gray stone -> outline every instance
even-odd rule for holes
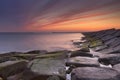
[[[29,64],[31,71],[40,75],[57,75],[62,77],[65,78],[65,64],[64,60],[50,59],[36,59],[30,62],[32,63]]]
[[[72,57],[74,58],[69,58],[66,62],[66,66],[70,66],[73,65],[77,67],[91,67],[95,66],[98,67],[99,66],[98,59],[97,58],[83,57]]]
[[[6,61],[8,62],[0,63],[0,75],[3,75],[1,76],[6,77],[14,75],[23,71],[27,68],[27,62],[25,61]]]
[[[101,63],[107,65],[112,64],[110,65],[114,65],[120,63],[120,54],[106,54],[108,55],[99,56],[101,57],[97,60]]]
[[[80,67],[82,68],[77,68],[72,71],[72,80],[120,80],[119,73],[115,70],[110,68],[106,68],[94,67]]]

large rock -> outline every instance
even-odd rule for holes
[[[107,65],[112,64],[110,65],[114,65],[120,63],[120,54],[105,54],[107,55],[100,56],[98,60],[100,63]]]
[[[120,78],[119,73],[115,70],[110,68],[106,68],[94,67],[80,67],[82,68],[77,68],[72,71],[72,80],[120,80]]]
[[[66,62],[66,66],[70,66],[73,65],[77,67],[91,67],[95,66],[98,67],[99,66],[98,59],[96,58],[82,57],[72,57],[74,58],[69,58]]]
[[[84,52],[80,50],[75,51],[71,52],[70,58],[71,57],[81,56],[88,57],[93,57],[93,55],[88,52]]]
[[[6,61],[8,62],[0,63],[0,75],[4,76],[2,77],[7,77],[13,75],[14,75],[23,71],[27,68],[27,62],[25,61]]]
[[[55,59],[57,60],[53,59],[36,59],[30,62],[32,63],[29,64],[31,71],[38,74],[39,75],[47,75],[45,76],[49,75],[47,76],[52,75],[62,76],[60,77],[65,78],[65,64],[64,60],[59,60]]]

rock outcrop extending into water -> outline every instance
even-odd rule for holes
[[[93,32],[90,32],[82,33],[86,36],[81,39],[85,41],[78,42],[74,42],[76,46],[81,48],[82,49],[87,49],[91,50],[89,52],[79,51],[72,52],[70,57],[72,57],[73,58],[69,58],[67,62],[66,60],[66,64],[70,64],[67,66],[71,67],[71,65],[75,67],[68,69],[69,70],[70,70],[72,75],[71,78],[73,80],[120,80],[120,62],[120,30],[112,29],[107,29],[109,30],[105,30]],[[97,66],[94,66],[90,66],[91,63],[95,63],[93,64]],[[98,59],[93,59],[96,58]],[[84,52],[84,56],[83,54]],[[100,65],[98,66],[96,65]],[[93,56],[90,56],[91,55]],[[88,65],[85,65],[86,64]]]

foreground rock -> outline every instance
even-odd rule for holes
[[[98,59],[96,58],[82,57],[75,57],[68,59],[66,62],[66,66],[70,66],[73,65],[77,67],[98,67],[99,66]]]
[[[43,78],[41,77],[40,76],[47,76],[45,77],[50,76],[58,76],[60,78],[65,79],[65,65],[64,60],[52,59],[36,59],[32,61],[32,62],[28,65],[32,67],[30,68],[32,72],[37,73],[39,76],[37,77],[35,78],[39,78],[41,80],[40,78]],[[31,80],[35,80],[37,79],[33,79]]]
[[[5,78],[9,77],[10,76],[14,75],[23,71],[27,68],[27,62],[25,61],[6,61],[8,62],[0,63],[0,75]]]
[[[108,68],[93,67],[92,67],[80,67],[82,68],[77,68],[72,71],[72,80],[120,80],[120,77],[118,72],[112,69]]]

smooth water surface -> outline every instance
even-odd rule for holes
[[[10,52],[15,51],[21,52],[35,50],[45,50],[52,51],[59,50],[63,50],[65,49],[70,50],[74,49],[74,47],[71,41],[72,40],[80,39],[83,35],[80,33],[39,33],[35,34],[31,33],[0,33],[0,53]]]

